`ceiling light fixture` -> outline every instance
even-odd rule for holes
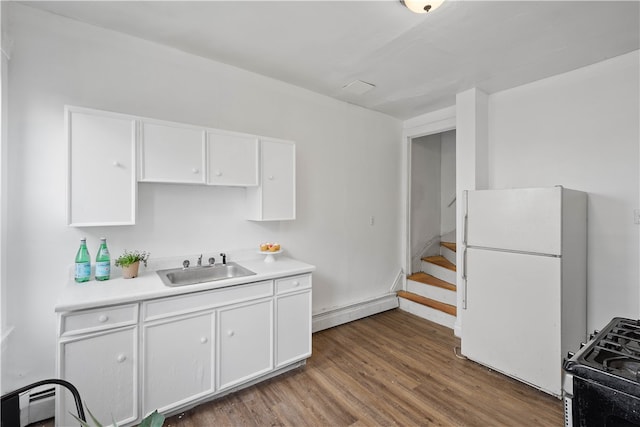
[[[398,0],[410,10],[415,13],[425,13],[430,12],[434,10],[440,6],[445,0]]]

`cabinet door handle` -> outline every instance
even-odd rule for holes
[[[116,167],[120,167],[121,165],[119,161],[115,160],[112,163],[113,166]]]
[[[98,321],[101,323],[104,323],[109,320],[109,317],[106,315],[103,314],[98,317]]]
[[[233,337],[235,334],[236,333],[232,330],[229,330],[227,333],[227,334],[229,337]]]
[[[274,176],[273,175],[269,175],[271,176],[268,176],[268,180],[274,180]]]
[[[218,170],[219,171],[216,171],[215,175],[219,177],[220,176],[222,176],[222,172]]]
[[[198,174],[199,173],[199,169],[197,168],[192,168],[192,172],[195,174]]]
[[[123,354],[119,354],[116,359],[118,363],[121,363],[125,361],[127,357]]]
[[[201,337],[200,340],[201,343],[203,344],[208,342],[208,338],[206,337]]]

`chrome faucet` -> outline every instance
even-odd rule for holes
[[[198,257],[197,262],[197,266],[200,267],[202,266],[202,254]]]
[[[226,254],[224,253],[220,253],[221,258],[222,256],[222,261],[223,265],[226,265]]]
[[[215,258],[214,257],[210,257],[208,260],[209,266],[214,266],[215,262]]]

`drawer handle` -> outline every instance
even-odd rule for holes
[[[127,359],[126,355],[122,354],[119,354],[116,359],[118,363],[122,363],[123,362]]]
[[[201,337],[200,340],[201,343],[204,344],[208,342],[208,338],[206,337]]]
[[[101,323],[104,323],[109,320],[109,318],[108,316],[103,314],[98,317],[98,321]]]
[[[300,285],[300,282],[298,281],[294,281],[293,284],[294,287],[296,287]]]
[[[236,333],[232,330],[229,330],[227,333],[227,334],[229,337],[233,337],[235,334]]]

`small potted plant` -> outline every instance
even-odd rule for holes
[[[146,268],[147,262],[150,254],[145,251],[137,251],[139,250],[131,251],[125,250],[123,254],[118,257],[115,261],[115,266],[121,267],[123,270],[123,276],[125,279],[134,278],[138,276],[139,265],[141,261]]]

